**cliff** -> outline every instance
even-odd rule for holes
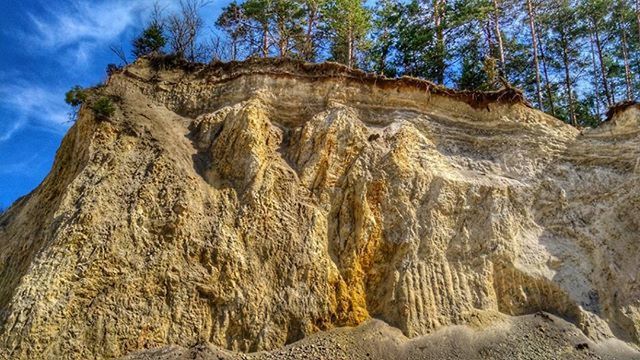
[[[528,106],[518,91],[507,89],[492,93],[456,92],[413,78],[387,79],[333,65],[261,60],[205,66],[174,66],[142,59],[111,77],[100,92],[117,99],[116,113],[109,119],[97,119],[85,108],[63,141],[50,174],[32,193],[18,201],[0,218],[0,357],[23,359],[52,358],[110,358],[169,345],[191,348],[199,343],[239,352],[272,351],[319,332],[381,320],[413,340],[462,324],[481,330],[516,316],[549,313],[592,344],[618,340],[630,349],[640,344],[640,118],[638,106],[624,107],[598,129],[577,130]]]

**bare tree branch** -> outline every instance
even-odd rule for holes
[[[124,65],[128,65],[129,63],[127,59],[126,55],[121,44],[119,45],[112,44],[109,48],[124,64]]]

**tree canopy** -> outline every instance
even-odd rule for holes
[[[506,83],[522,89],[535,106],[574,125],[593,125],[602,120],[607,108],[620,101],[636,99],[640,85],[635,75],[640,67],[640,0],[489,0],[378,0],[373,3],[360,0],[235,0],[224,7],[215,22],[214,41],[202,41],[203,20],[198,10],[207,3],[200,0],[182,0],[180,12],[164,17],[156,16],[133,43],[134,55],[140,56],[165,50],[191,60],[239,60],[250,57],[290,57],[313,61],[332,60],[350,66],[391,76],[408,75],[425,78],[434,82],[461,89],[486,90],[496,89]]]

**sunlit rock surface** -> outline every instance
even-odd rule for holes
[[[640,109],[631,105],[599,128],[580,131],[527,106],[509,91],[487,94],[457,93],[412,79],[388,80],[333,65],[308,65],[292,62],[264,61],[156,70],[142,59],[109,79],[102,92],[119,97],[116,114],[108,121],[95,119],[90,109],[83,109],[61,146],[50,174],[34,192],[16,202],[0,219],[0,357],[23,359],[54,358],[110,358],[168,345],[188,348],[201,344],[239,352],[272,351],[321,331],[360,324],[372,318],[382,320],[408,338],[417,338],[460,324],[490,329],[500,319],[542,311],[561,317],[591,342],[620,341],[634,348],[640,339]]]

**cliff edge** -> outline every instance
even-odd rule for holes
[[[633,105],[613,114],[614,119],[599,128],[580,131],[534,109],[513,88],[491,93],[455,92],[412,78],[388,79],[329,64],[314,65],[288,61],[261,60],[204,66],[175,66],[143,58],[115,75],[99,91],[117,100],[115,115],[99,120],[85,108],[63,141],[50,174],[35,191],[16,202],[0,219],[0,358],[115,358],[141,350],[171,345],[190,348],[199,344],[240,352],[275,350],[322,331],[336,332],[338,327],[366,325],[377,319],[402,332],[395,335],[415,340],[461,326],[487,329],[512,317],[550,314],[593,344],[615,340],[633,356],[640,339],[640,111]]]

